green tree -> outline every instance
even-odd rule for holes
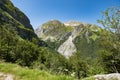
[[[103,63],[106,68],[106,71],[111,72],[120,72],[120,64],[119,66],[120,62],[120,59],[117,57],[120,57],[120,8],[118,7],[111,7],[113,8],[108,8],[104,13],[103,11],[103,15],[101,20],[98,20],[98,22],[102,24],[108,32],[106,32],[111,34],[107,34],[109,35],[105,37],[105,36],[102,36],[101,40],[102,38],[103,40],[103,37],[105,38],[106,42],[101,44],[103,45],[101,46],[105,47],[105,50],[102,50],[100,51],[101,55],[101,59]]]
[[[23,41],[19,41],[16,46],[16,49],[13,51],[16,53],[15,58],[16,63],[17,63],[23,66],[31,66],[31,65],[34,61],[38,59],[39,51],[39,50],[38,46],[28,41],[24,40]]]
[[[113,8],[108,8],[107,10],[103,12],[103,15],[101,20],[98,20],[98,22],[102,24],[105,28],[106,29],[110,31],[110,32],[114,32],[116,34],[120,34],[120,7],[111,7]]]
[[[70,61],[72,65],[74,72],[75,70],[76,76],[78,79],[88,76],[87,75],[87,70],[88,70],[86,61],[84,59],[83,61],[80,53],[81,52],[78,52],[76,53],[72,56],[70,57]]]
[[[6,61],[8,61],[9,63],[9,61],[13,62],[14,60],[13,59],[15,55],[14,53],[15,45],[17,44],[18,40],[16,37],[17,37],[17,33],[15,32],[13,28],[9,27],[12,25],[3,25],[5,26],[0,26],[0,57]]]

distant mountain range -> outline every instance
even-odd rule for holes
[[[63,23],[59,22],[61,21],[56,20],[52,20],[50,21],[49,21],[45,23],[36,29],[35,32],[38,36],[39,38],[43,40],[52,48],[57,51],[61,54],[68,58],[69,57],[73,54],[79,51],[85,55],[87,54],[88,56],[93,55],[94,55],[94,54],[96,47],[100,47],[97,45],[97,41],[100,40],[100,36],[101,32],[103,29],[96,25],[92,24],[88,24],[80,22],[75,21],[71,21]]]

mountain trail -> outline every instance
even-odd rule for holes
[[[7,74],[0,72],[0,80],[14,80],[13,77],[13,75],[11,74]]]

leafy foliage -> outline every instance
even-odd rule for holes
[[[100,23],[108,30],[115,33],[116,34],[120,34],[120,7],[110,7],[112,8],[108,8],[105,12],[104,10],[102,18],[103,19],[97,21]]]
[[[120,34],[119,32],[120,28],[119,30],[120,24],[120,11],[119,7],[115,8],[115,7],[111,8],[110,8],[106,10],[103,14],[103,16],[102,20],[99,20],[100,23],[110,32],[111,32],[111,34],[107,34],[108,36],[105,37],[106,41],[106,43],[103,43],[103,44],[106,49],[107,50],[103,50],[99,53],[101,53],[101,60],[103,61],[103,65],[106,67],[106,71],[111,72],[120,72],[120,64],[119,66],[120,62],[120,59],[117,57],[120,57],[120,38],[119,34]],[[103,33],[105,34],[107,33]]]

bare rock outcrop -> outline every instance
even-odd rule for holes
[[[0,80],[14,80],[14,78],[12,74],[7,74],[0,72]]]
[[[58,48],[58,52],[63,55],[67,58],[69,58],[72,54],[76,52],[76,48],[73,42],[72,43],[72,39],[73,41],[72,36],[71,36]]]
[[[96,75],[94,76],[95,80],[120,80],[120,74],[118,73],[110,73],[112,74],[100,75]]]

